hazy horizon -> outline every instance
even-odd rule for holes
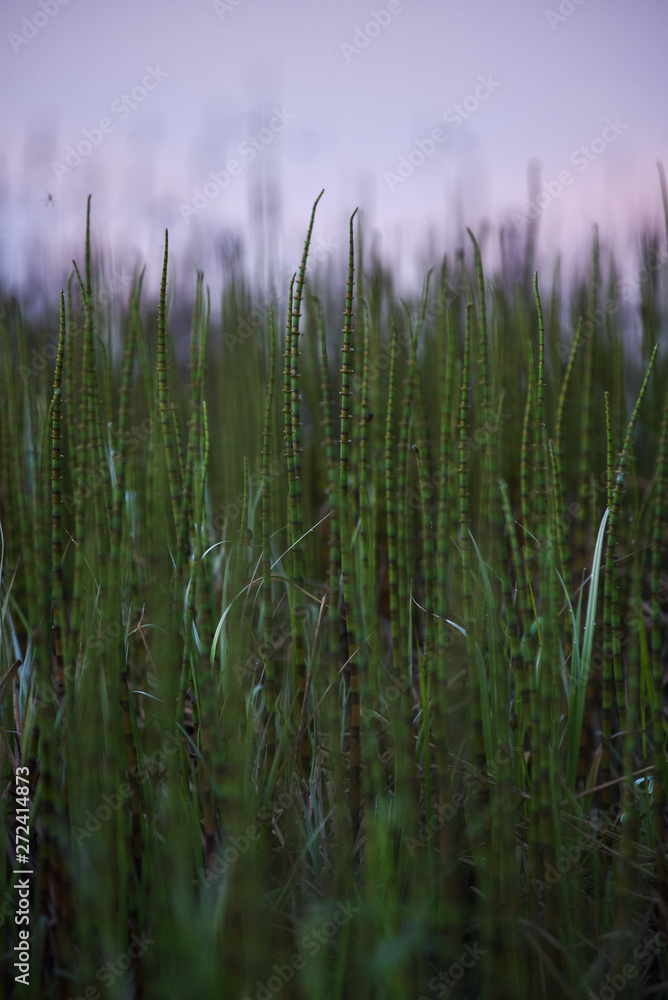
[[[543,5],[521,0],[509,12],[488,1],[387,0],[373,6],[351,0],[323,10],[300,0],[216,0],[195,5],[64,0],[8,0],[0,11],[0,81],[10,98],[3,119],[0,161],[0,273],[9,284],[19,282],[38,261],[66,261],[82,247],[86,197],[93,194],[93,235],[112,253],[145,260],[155,276],[167,227],[174,256],[211,265],[219,241],[240,234],[248,265],[266,275],[269,260],[278,272],[297,263],[313,200],[324,187],[314,232],[317,247],[345,258],[349,215],[358,206],[363,213],[368,246],[374,239],[406,280],[419,281],[425,256],[435,263],[443,252],[461,244],[466,225],[478,233],[503,226],[523,235],[529,216],[538,217],[538,261],[549,262],[557,249],[576,258],[587,252],[593,224],[623,258],[633,234],[649,226],[662,227],[657,160],[668,160],[668,131],[661,99],[668,10],[656,0],[634,5],[618,0],[561,0]],[[542,179],[529,204],[527,176],[533,162]]]

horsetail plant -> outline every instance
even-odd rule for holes
[[[356,211],[350,216],[349,231],[349,260],[343,336],[340,429],[339,491],[341,547],[343,613],[347,640],[346,659],[349,678],[350,721],[350,809],[354,841],[358,836],[361,818],[360,702],[357,637],[357,617],[354,607],[354,586],[350,523],[348,504],[349,492],[349,454],[351,410],[352,338],[352,315],[354,260],[353,224]]]
[[[550,305],[541,305],[539,280],[518,281],[506,242],[499,273],[486,275],[476,239],[470,278],[460,251],[451,270],[443,259],[438,292],[398,297],[393,274],[365,244],[359,215],[351,216],[347,275],[305,274],[314,230],[314,206],[298,274],[260,310],[234,259],[226,270],[220,316],[213,315],[203,273],[195,270],[187,315],[167,278],[168,236],[152,292],[148,272],[138,273],[122,310],[98,308],[104,268],[95,254],[88,202],[84,265],[63,276],[53,353],[34,314],[0,292],[0,734],[7,902],[20,886],[17,775],[29,768],[31,979],[26,998],[86,995],[101,976],[114,996],[230,995],[256,998],[286,992],[313,1000],[432,997],[443,988],[473,997],[599,996],[632,963],[644,991],[661,992],[666,976],[665,724],[668,427],[665,365],[656,349],[642,374],[633,366],[624,310],[610,311],[599,335],[598,286],[617,303],[616,270],[595,243],[587,282],[568,289],[555,268]],[[639,319],[643,345],[665,341],[667,270],[661,264],[642,285]],[[6,958],[21,944],[5,904],[0,919]],[[276,322],[288,299],[281,384]],[[561,299],[575,336],[568,351],[562,343]],[[330,379],[328,353],[342,345],[341,375]],[[640,244],[646,256],[660,245],[651,233]],[[332,328],[343,304],[342,344]],[[355,337],[362,363],[353,373]]]
[[[293,296],[290,326],[290,394],[291,416],[291,441],[293,472],[290,494],[290,515],[293,575],[295,590],[295,605],[294,618],[295,626],[294,641],[298,698],[297,702],[298,718],[301,718],[306,709],[306,674],[304,624],[306,612],[302,593],[304,580],[303,557],[301,544],[302,518],[301,450],[299,372],[299,346],[301,306],[306,267],[317,205],[325,191],[321,191],[313,206],[301,262]],[[298,750],[303,774],[307,774],[310,766],[311,756],[307,734],[303,733]]]
[[[271,459],[272,421],[276,360],[276,337],[274,311],[272,306],[269,319],[270,335],[266,407],[263,435],[262,458],[262,540],[263,562],[263,612],[264,624],[266,729],[267,750],[265,767],[267,778],[271,775],[276,752],[276,709],[277,683],[271,637],[273,626],[271,555],[272,497],[270,470]]]

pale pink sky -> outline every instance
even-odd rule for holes
[[[402,252],[401,266],[410,274],[411,248],[433,230],[436,252],[454,246],[466,224],[478,231],[485,218],[495,226],[527,211],[527,163],[538,159],[546,185],[540,211],[541,251],[587,243],[594,220],[605,238],[621,242],[629,230],[661,219],[656,159],[668,164],[668,122],[665,111],[668,5],[662,0],[513,0],[378,0],[340,0],[335,4],[288,0],[224,0],[181,3],[164,0],[3,0],[0,10],[0,88],[5,97],[0,128],[0,271],[16,278],[39,239],[67,261],[81,244],[86,194],[92,192],[96,233],[118,249],[135,248],[156,268],[166,226],[174,252],[207,261],[208,247],[225,227],[244,227],[252,253],[261,239],[248,214],[266,184],[277,194],[275,218],[265,220],[270,250],[295,265],[314,198],[325,187],[314,232],[325,257],[329,248],[344,259],[349,214],[359,204],[369,233],[375,230],[388,254]],[[211,180],[212,171],[226,184],[224,191]]]

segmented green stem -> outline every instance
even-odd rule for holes
[[[463,610],[465,627],[471,704],[472,749],[474,764],[482,769],[485,761],[485,755],[481,703],[476,661],[475,624],[474,620],[471,560],[472,544],[469,528],[469,476],[468,423],[471,333],[473,304],[469,302],[466,307],[466,327],[462,373],[459,418],[459,496]]]
[[[173,435],[172,413],[169,396],[167,361],[166,315],[167,271],[168,267],[168,232],[166,229],[158,312],[158,350],[157,354],[158,372],[158,400],[163,444],[167,468],[171,502],[174,524],[178,538],[181,514],[180,491]]]
[[[329,513],[329,539],[328,594],[330,677],[330,684],[337,693],[339,685],[339,661],[341,632],[340,627],[340,596],[341,554],[340,519],[338,497],[339,464],[334,433],[334,424],[324,319],[321,303],[316,299],[316,308],[320,348],[320,384],[323,415],[323,428],[327,465],[327,489]],[[336,717],[333,713],[331,721],[333,725]]]
[[[52,474],[52,580],[53,602],[53,631],[57,673],[56,686],[59,701],[65,695],[65,676],[63,662],[64,610],[62,564],[62,525],[61,414],[63,362],[66,331],[64,291],[61,291],[60,310],[60,328],[53,387],[51,468]]]
[[[527,698],[529,679],[523,663],[521,646],[518,636],[518,630],[521,626],[521,611],[519,595],[524,572],[515,523],[513,519],[508,487],[504,480],[500,480],[499,484],[506,534],[510,550],[510,558],[515,579],[515,593],[511,592],[510,576],[506,569],[503,576],[506,605],[508,609],[508,631],[511,659],[511,670],[514,681],[514,709],[510,724],[514,727],[519,726],[520,734],[524,733],[529,720]],[[513,608],[515,613],[511,615],[510,608]]]
[[[368,304],[363,301],[360,313],[363,339],[362,383],[358,419],[358,466],[359,522],[358,543],[361,553],[361,574],[360,581],[362,592],[360,606],[362,631],[365,635],[372,624],[375,613],[375,582],[376,578],[373,511],[369,495],[369,451],[368,428],[372,415],[369,409],[369,374],[370,322]],[[366,682],[366,672],[360,662],[359,668],[362,673],[363,682]],[[358,270],[361,276],[362,270],[361,261]]]
[[[300,310],[308,255],[317,206],[324,190],[316,200],[313,206],[292,303],[292,315],[290,345],[290,392],[293,465],[294,474],[291,480],[290,505],[292,537],[293,579],[295,586],[295,629],[294,642],[298,697],[297,704],[299,720],[303,717],[305,709],[306,681],[304,622],[306,609],[302,591],[304,576],[301,537],[302,531],[301,441],[300,420],[299,361]],[[308,773],[311,759],[308,734],[303,732],[299,752],[303,775]]]
[[[536,523],[536,530],[541,534],[545,531],[546,519],[545,468],[546,461],[544,436],[545,432],[544,405],[545,370],[545,350],[543,314],[538,286],[538,277],[537,272],[534,277],[534,286],[538,316],[539,334],[539,357],[537,391],[534,412],[534,480]]]
[[[558,491],[555,495],[557,514],[559,549],[559,556],[562,576],[568,593],[572,593],[572,572],[567,523],[564,509],[565,501],[564,474],[563,425],[566,400],[574,367],[575,358],[581,341],[582,333],[582,319],[580,318],[564,375],[558,403],[555,425],[555,465],[558,470]],[[566,640],[567,644],[566,653],[568,657],[572,643],[572,631],[569,617]]]
[[[395,682],[400,679],[402,671],[401,648],[401,636],[399,614],[398,556],[397,547],[397,528],[398,516],[396,500],[396,490],[394,424],[395,420],[397,345],[398,335],[396,326],[393,319],[386,420],[385,461],[385,486],[388,554],[388,572],[390,619],[392,643],[392,653],[393,675]]]
[[[354,584],[350,526],[348,517],[349,475],[349,447],[351,431],[351,384],[353,341],[352,324],[352,310],[354,279],[354,234],[353,223],[357,209],[351,216],[349,226],[349,257],[346,302],[343,328],[340,434],[339,494],[341,509],[345,512],[340,520],[343,604],[347,635],[347,657],[350,680],[350,807],[354,840],[360,829],[361,809],[360,709],[357,646],[356,617],[353,606],[355,588]]]
[[[268,778],[271,773],[276,752],[276,725],[275,714],[277,693],[274,657],[272,642],[273,617],[271,569],[271,543],[272,497],[270,468],[272,451],[273,411],[276,359],[276,337],[274,311],[273,305],[270,310],[270,333],[267,392],[263,433],[262,462],[262,535],[263,557],[263,597],[264,643],[266,738],[267,743],[265,772]]]
[[[191,334],[191,367],[192,389],[187,447],[183,480],[183,491],[178,543],[181,561],[185,564],[189,556],[188,545],[188,531],[190,527],[190,552],[194,544],[193,534],[196,528],[194,516],[194,500],[193,495],[194,465],[200,451],[199,431],[202,390],[200,374],[198,368],[200,330],[202,322],[203,302],[203,273],[198,270]],[[174,411],[174,422],[177,444],[179,441],[177,415]],[[179,466],[183,467],[183,460],[179,459]]]
[[[494,408],[491,403],[490,382],[489,343],[484,276],[480,247],[471,230],[466,230],[473,244],[476,276],[478,307],[477,367],[478,375],[475,381],[476,387],[480,393],[480,414],[483,449],[483,480],[480,505],[481,512],[491,510],[491,518],[481,518],[480,527],[481,533],[489,531],[492,555],[495,563],[499,566],[503,558],[503,517],[498,495],[498,450],[494,446],[494,436],[497,423]]]
[[[663,674],[661,652],[662,642],[660,602],[662,559],[665,550],[664,537],[668,520],[668,393],[665,393],[661,429],[656,464],[656,489],[654,505],[651,556],[651,634],[652,716],[654,736],[653,770],[653,803],[656,850],[657,882],[664,903],[668,903],[668,875],[665,852],[666,827],[663,810],[666,799],[666,762],[663,717]],[[662,185],[668,226],[668,194],[665,190],[665,179],[662,175]]]
[[[61,412],[63,363],[66,332],[64,294],[61,290],[59,339],[53,383],[51,445],[51,546],[52,550],[51,583],[53,602],[53,632],[56,666],[56,695],[60,702],[65,695],[69,724],[73,725],[73,693],[71,684],[65,684],[63,641],[66,635],[62,569],[62,525]],[[46,836],[51,838],[48,850],[54,853],[54,872],[56,884],[56,909],[63,924],[59,937],[70,931],[72,909],[70,899],[69,879],[64,861],[64,841],[63,820],[68,819],[68,783],[66,779],[62,785],[51,789],[54,815],[52,828],[46,830]],[[54,732],[45,751],[47,772],[56,771],[52,756],[56,736]],[[67,754],[66,739],[61,740],[63,754]]]
[[[400,649],[403,657],[408,657],[409,680],[412,676],[412,631],[409,626],[412,610],[409,604],[409,583],[411,576],[408,562],[407,539],[408,505],[407,486],[408,453],[412,403],[414,399],[415,368],[411,351],[405,384],[396,460],[397,533],[397,566],[399,613]],[[406,659],[403,667],[406,669]]]
[[[218,788],[212,785],[212,773],[219,784],[222,776],[222,749],[214,736],[218,728],[217,698],[212,676],[210,651],[211,643],[209,630],[202,628],[201,633],[201,644],[198,664],[197,685],[199,696],[202,767],[201,795],[206,853],[210,855],[214,845],[216,804]],[[202,442],[201,472],[198,490],[196,516],[198,527],[202,524],[210,447],[206,401],[202,398],[200,438]],[[201,530],[197,530],[194,557],[194,566],[199,569],[199,585],[202,585],[202,566]]]
[[[602,784],[609,780],[610,766],[609,741],[611,736],[610,725],[610,713],[605,696],[605,686],[611,684],[611,672],[614,676],[621,732],[627,732],[626,705],[621,659],[621,639],[619,605],[619,585],[616,555],[621,503],[633,433],[637,422],[641,405],[646,391],[658,348],[656,344],[629,422],[615,477],[609,514],[605,569],[606,593],[610,593],[609,630],[611,638],[611,665],[609,656],[610,642],[605,645],[603,722],[602,729],[603,749],[601,767]],[[610,808],[610,791],[609,787],[602,790],[603,807]],[[637,676],[633,681],[635,697],[638,693],[639,683]]]
[[[531,416],[534,406],[534,388],[533,384],[534,356],[530,341],[528,341],[528,367],[527,396],[523,424],[520,465],[520,497],[523,538],[523,549],[528,569],[531,562],[532,552],[527,534],[531,521],[531,480],[529,458],[529,447],[531,420]]]
[[[579,454],[580,460],[578,475],[578,493],[581,497],[585,491],[590,478],[592,465],[592,445],[591,432],[593,397],[594,352],[596,327],[594,318],[596,309],[599,269],[598,231],[595,226],[592,254],[592,272],[588,306],[583,331],[586,336],[581,412],[581,437]],[[576,552],[576,578],[581,578],[586,562],[585,518],[577,523],[575,548]]]

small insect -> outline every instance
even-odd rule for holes
[[[54,197],[52,193],[47,193],[47,195],[46,199],[44,203],[45,207],[49,205],[49,204],[55,207],[55,201]]]

